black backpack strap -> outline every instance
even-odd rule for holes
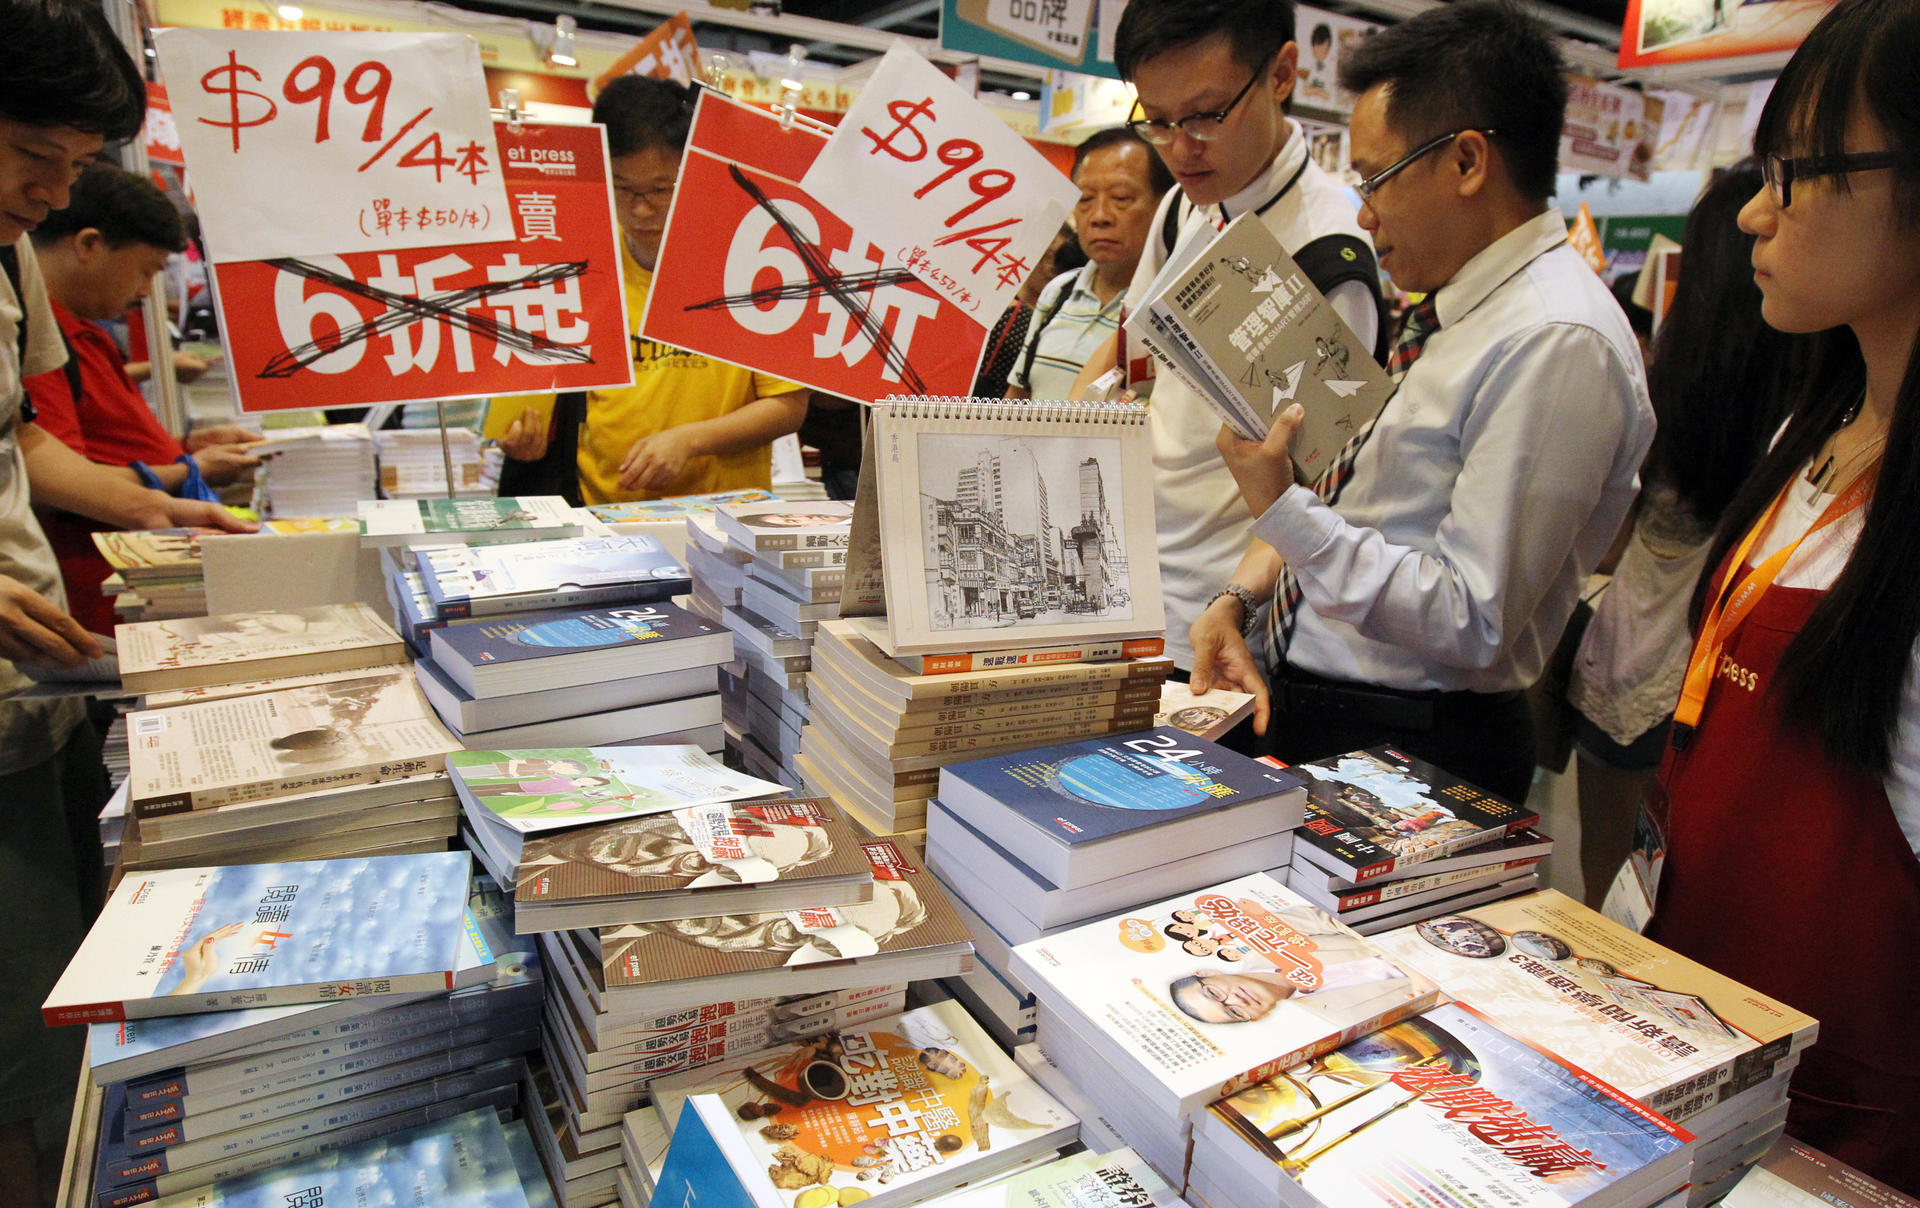
[[[1379,270],[1374,252],[1365,240],[1350,235],[1334,234],[1315,239],[1292,253],[1292,257],[1315,287],[1324,295],[1330,294],[1337,286],[1356,280],[1365,285],[1373,299],[1378,319],[1373,353],[1375,360],[1384,363],[1390,341],[1387,307],[1380,288]]]
[[[59,334],[68,357],[63,368],[77,416],[82,405],[82,373],[78,361],[77,352],[63,329]]]
[[[1169,191],[1169,200],[1161,226],[1161,239],[1164,255],[1171,256],[1177,241],[1180,227],[1183,221],[1181,210],[1182,194],[1176,189]]]
[[[22,379],[18,420],[24,423],[34,423],[36,413],[24,387],[29,339],[27,302],[25,298],[22,271],[16,246],[12,244],[0,245],[0,269],[4,272],[21,313],[16,332],[18,358],[17,363]]]
[[[1032,392],[1031,370],[1037,356],[1038,342],[1046,327],[1056,315],[1072,292],[1072,280],[1056,292],[1050,306],[1040,311],[1030,325],[1027,337],[1027,349],[1017,375],[1026,384],[1025,388]],[[1070,274],[1062,274],[1063,278],[1077,275],[1077,269]]]

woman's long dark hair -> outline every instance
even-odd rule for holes
[[[1754,239],[1737,228],[1737,213],[1763,184],[1757,161],[1747,160],[1716,173],[1688,216],[1683,239],[1684,257],[1676,293],[1655,337],[1648,365],[1648,387],[1658,424],[1646,476],[1673,487],[1702,527],[1715,524],[1764,454],[1791,407],[1801,376],[1805,340],[1770,328],[1761,316],[1762,296],[1752,277],[1751,255]]]
[[[1895,402],[1881,467],[1858,541],[1845,567],[1783,655],[1779,685],[1786,717],[1817,732],[1832,758],[1867,773],[1884,777],[1892,765],[1895,733],[1920,624],[1920,445],[1920,332],[1917,336]],[[1831,156],[1844,152],[1846,128],[1857,104],[1862,104],[1885,132],[1890,146],[1910,156],[1893,170],[1897,211],[1908,232],[1920,224],[1920,4],[1912,0],[1842,0],[1814,29],[1783,71],[1763,112],[1755,137],[1756,154]],[[1780,441],[1729,505],[1714,543],[1710,564],[1715,567],[1844,420],[1865,389],[1865,364],[1851,331],[1836,329],[1816,336],[1802,394]],[[1831,185],[1844,191],[1848,178],[1839,175]]]

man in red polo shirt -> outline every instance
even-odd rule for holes
[[[166,196],[151,182],[115,166],[91,165],[72,186],[70,207],[50,215],[32,234],[35,251],[70,359],[63,369],[26,378],[25,386],[41,427],[93,462],[119,470],[133,481],[183,497],[213,498],[209,485],[224,485],[258,462],[245,450],[252,433],[226,425],[193,433],[184,446],[163,428],[128,375],[118,347],[92,320],[117,319],[147,295],[152,278],[187,241],[180,216]],[[111,527],[69,513],[40,510],[41,521],[59,562],[72,614],[92,632],[111,633],[116,617],[99,584],[112,572],[91,541],[91,534]]]

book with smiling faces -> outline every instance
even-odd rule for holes
[[[1215,1098],[1434,1004],[1435,988],[1266,874],[1254,874],[1132,910],[1014,948],[1013,973],[1038,999],[1128,1075],[1144,1108],[1170,1120],[1189,1115]]]
[[[872,900],[872,871],[853,829],[827,799],[805,798],[740,804],[712,803],[571,831],[526,842],[519,859],[515,922],[521,933],[715,915],[743,914],[817,906],[846,906]]]
[[[674,1138],[655,1194],[674,1204],[676,1157],[682,1128],[707,1128],[733,1152],[732,1173],[753,1190],[753,1202],[787,1206],[865,1202],[876,1208],[917,1201],[1055,1150],[1074,1138],[1078,1121],[1026,1075],[958,1004],[949,1000],[859,1026],[737,1057],[653,1084],[654,1106]],[[710,1095],[721,1101],[703,1112],[692,1105]]]
[[[1436,1007],[1236,1093],[1195,1120],[1194,1168],[1202,1182],[1220,1189],[1226,1202],[1336,1208],[1460,1208],[1487,1203],[1532,1208],[1651,1203],[1687,1182],[1693,1136],[1562,1056],[1513,1037],[1465,1002]]]
[[[354,859],[180,869],[129,876],[119,885],[42,1007],[49,1026],[451,989],[468,941],[464,930],[471,859],[464,851]]]

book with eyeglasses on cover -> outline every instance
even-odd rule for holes
[[[1026,646],[1064,646],[1165,636],[1153,513],[1153,466],[1145,407],[1134,403],[1009,401],[992,399],[892,397],[872,404],[877,487],[858,499],[850,537],[847,583],[871,580],[880,561],[887,615],[881,647],[892,656],[972,653]]]
[[[1307,416],[1291,447],[1296,468],[1308,482],[1321,473],[1352,436],[1372,420],[1396,389],[1365,346],[1253,211],[1231,221],[1216,237],[1210,229],[1193,231],[1155,278],[1142,304],[1128,318],[1126,332],[1219,412],[1225,423],[1244,439],[1263,440],[1275,415],[1297,401]]]

